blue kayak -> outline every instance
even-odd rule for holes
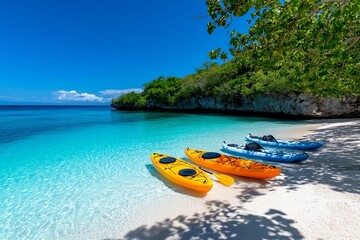
[[[267,161],[280,162],[287,163],[294,162],[298,162],[306,160],[309,156],[307,153],[287,153],[280,151],[272,151],[266,150],[261,147],[261,149],[255,150],[250,150],[246,149],[246,146],[244,146],[236,144],[227,144],[225,141],[222,145],[221,151],[234,155],[239,156],[250,159],[255,159]]]
[[[248,134],[250,135],[245,137],[245,140],[249,142],[255,142],[263,146],[292,149],[297,150],[311,150],[319,148],[323,146],[324,142],[299,141],[285,140],[277,140],[271,135],[269,135],[261,137],[254,136],[250,134]]]

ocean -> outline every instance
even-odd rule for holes
[[[193,198],[194,196],[184,194],[175,186],[167,184],[151,165],[150,154],[156,151],[185,159],[184,148],[189,147],[219,152],[222,141],[244,144],[243,137],[249,133],[257,135],[282,133],[303,122],[299,121],[279,120],[255,117],[229,116],[214,114],[196,114],[151,112],[124,112],[113,110],[107,106],[0,106],[0,239],[102,239],[120,236],[128,231],[147,216],[143,206],[151,206],[155,201],[166,202],[178,197]]]

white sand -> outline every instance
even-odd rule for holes
[[[323,120],[294,128],[292,138],[303,138],[311,140],[326,140],[325,146],[318,150],[311,151],[309,160],[299,164],[273,164],[282,167],[282,174],[276,178],[264,181],[236,177],[236,183],[228,188],[216,182],[213,189],[205,196],[200,197],[195,194],[178,194],[178,198],[171,203],[159,201],[160,206],[143,206],[137,214],[145,215],[141,220],[130,224],[132,230],[123,232],[119,228],[119,236],[107,236],[111,238],[140,239],[360,239],[360,119],[341,120]]]

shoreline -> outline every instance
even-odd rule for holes
[[[357,226],[360,214],[360,187],[358,181],[360,174],[360,140],[357,139],[360,133],[360,119],[326,119],[312,121],[298,126],[293,126],[291,132],[279,131],[278,138],[284,138],[318,140],[325,140],[326,144],[321,149],[310,151],[310,159],[300,164],[286,164],[270,163],[283,168],[280,176],[266,181],[237,177],[233,186],[227,187],[215,182],[214,187],[205,197],[187,193],[181,194],[171,203],[159,201],[161,212],[157,206],[141,206],[136,214],[144,215],[143,221],[136,227],[120,236],[105,236],[109,239],[116,239],[120,237],[126,239],[188,239],[192,237],[217,239],[221,238],[268,239],[350,239],[360,235],[360,230]]]
[[[172,113],[195,114],[203,114],[231,116],[248,117],[262,117],[271,119],[288,120],[313,120],[318,121],[327,120],[348,119],[350,120],[360,118],[356,115],[331,115],[327,116],[319,115],[307,115],[299,113],[300,114],[292,114],[281,112],[275,112],[253,111],[249,111],[226,109],[227,110],[221,109],[199,108],[178,108],[174,107],[162,108],[159,107],[145,108],[129,106],[119,107],[112,104],[110,106],[113,111],[132,112],[157,112]]]

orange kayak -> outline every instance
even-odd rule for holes
[[[217,171],[240,176],[261,179],[266,179],[275,177],[279,175],[281,171],[281,169],[275,166],[254,161],[235,157],[227,155],[214,152],[210,152],[206,151],[187,148],[185,152],[188,158],[195,163],[204,167]]]

